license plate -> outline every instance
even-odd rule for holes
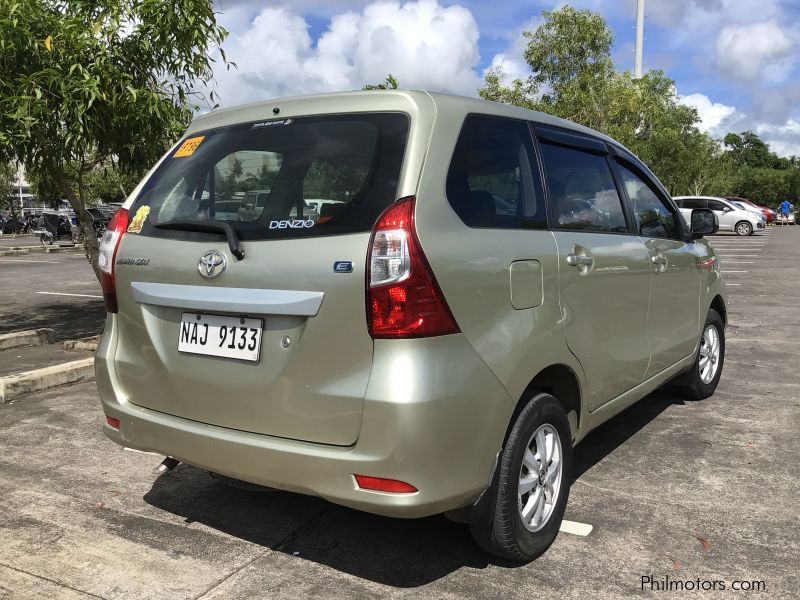
[[[179,332],[178,351],[189,353],[222,357],[255,362],[259,360],[263,321],[258,319],[188,313],[182,313]]]

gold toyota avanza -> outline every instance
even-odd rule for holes
[[[97,382],[106,418],[105,433],[119,445],[155,451],[228,478],[320,497],[357,509],[397,517],[419,517],[440,513],[469,524],[478,543],[490,552],[522,562],[540,555],[556,537],[568,498],[573,447],[595,427],[669,381],[695,399],[712,395],[721,376],[725,347],[725,295],[714,250],[702,237],[718,228],[713,212],[696,209],[687,221],[649,169],[613,139],[572,123],[516,107],[421,91],[370,91],[285,99],[210,112],[198,119],[137,187],[104,234],[100,260],[108,320],[96,360]]]

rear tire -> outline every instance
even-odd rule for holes
[[[710,397],[715,391],[720,380],[723,368],[725,355],[725,338],[724,323],[718,312],[714,309],[710,309],[707,316],[700,339],[697,355],[691,369],[675,382],[681,394],[691,399],[700,400]],[[715,337],[717,346],[715,351],[713,344]]]
[[[488,553],[516,562],[529,562],[545,552],[557,537],[567,503],[572,475],[572,440],[567,417],[561,404],[550,394],[539,393],[529,400],[514,422],[498,461],[499,477],[492,524],[485,526],[470,525],[471,532],[477,544]]]
[[[742,222],[737,223],[734,229],[737,235],[745,237],[751,235],[753,232],[753,226],[749,222],[745,221],[740,221]]]

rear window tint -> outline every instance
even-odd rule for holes
[[[465,121],[451,161],[446,184],[447,197],[454,210],[467,226],[477,228],[530,228],[547,229],[546,210],[537,170],[533,168],[533,145],[527,122],[494,117],[471,115]]]
[[[157,237],[204,238],[215,234],[178,231],[154,226],[172,221],[222,221],[233,225],[242,240],[251,240],[328,235],[368,231],[382,211],[395,200],[409,126],[408,117],[397,113],[376,113],[274,120],[243,124],[196,133],[179,145],[153,175],[137,198],[130,212],[143,216],[140,234]]]

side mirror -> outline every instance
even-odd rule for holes
[[[693,209],[691,215],[691,233],[692,239],[697,239],[704,236],[717,233],[719,229],[719,221],[717,216],[712,210],[706,209]]]

